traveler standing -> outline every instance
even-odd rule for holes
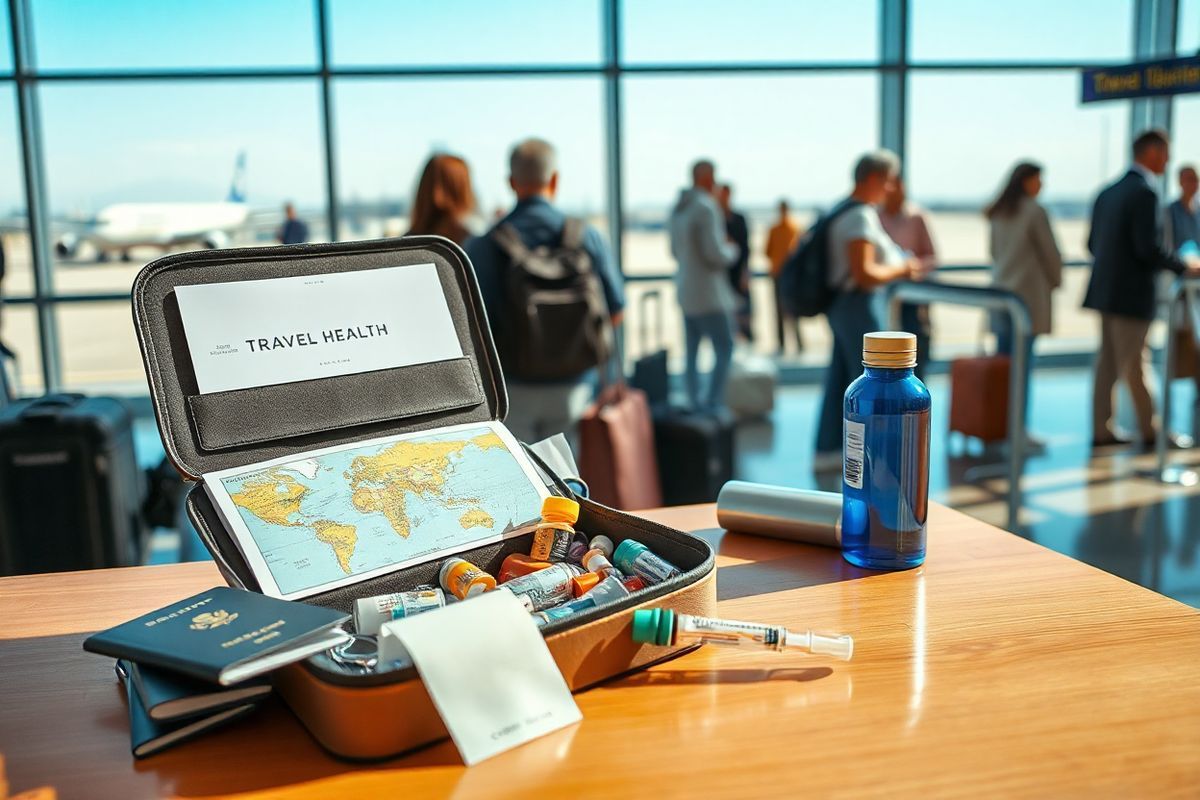
[[[1000,193],[984,212],[990,223],[990,253],[993,264],[993,285],[1013,292],[1025,303],[1031,317],[1032,331],[1025,345],[1025,408],[1027,418],[1030,412],[1029,393],[1035,337],[1052,332],[1052,293],[1061,286],[1063,262],[1046,210],[1036,199],[1042,188],[1042,166],[1031,162],[1021,162],[1014,167]],[[992,326],[997,338],[997,352],[1013,356],[1014,337],[1011,320],[1007,314],[995,313],[992,317]],[[1030,443],[1036,446],[1040,443],[1030,437]]]
[[[1200,189],[1200,179],[1194,166],[1189,164],[1181,167],[1178,172],[1178,182],[1180,189],[1180,197],[1167,206],[1163,228],[1164,246],[1171,252],[1178,251],[1188,240],[1200,247],[1200,200],[1197,196]]]
[[[929,270],[936,269],[937,261],[935,249],[924,210],[907,201],[905,186],[901,175],[893,184],[879,210],[880,221],[884,229],[896,244],[909,255],[922,260]],[[914,334],[917,342],[917,363],[913,373],[923,381],[925,377],[925,371],[930,360],[931,326],[928,306],[905,302],[901,306],[901,329]]]
[[[768,260],[773,287],[776,317],[776,332],[780,355],[786,351],[785,330],[789,332],[798,353],[803,349],[803,344],[798,321],[786,312],[780,288],[780,276],[789,255],[796,246],[802,233],[800,226],[792,218],[787,200],[781,199],[778,205],[779,216],[769,231],[765,247],[765,254]]]
[[[410,216],[411,226],[407,235],[437,235],[450,239],[461,246],[472,236],[467,223],[476,206],[468,164],[461,158],[447,154],[435,154],[427,161],[418,183]]]
[[[308,242],[309,236],[308,225],[298,218],[296,210],[293,203],[287,202],[284,207],[285,220],[283,225],[277,234],[277,240],[284,245]]]
[[[884,199],[899,173],[900,162],[895,154],[885,149],[862,155],[853,170],[854,188],[850,195],[837,209],[828,230],[828,285],[837,292],[826,313],[833,335],[833,347],[824,382],[824,393],[818,426],[814,467],[819,470],[839,468],[842,458],[843,430],[843,398],[848,385],[862,373],[861,359],[863,335],[883,328],[875,302],[875,288],[902,279],[922,280],[930,268],[920,258],[905,257],[900,247],[883,230],[876,208]]]
[[[671,252],[677,263],[676,283],[678,299],[684,319],[686,346],[686,386],[689,403],[694,410],[713,409],[722,407],[733,349],[733,322],[737,301],[729,282],[729,266],[738,256],[738,249],[727,237],[724,217],[716,199],[715,167],[711,161],[701,159],[692,166],[692,186],[682,191],[668,221]],[[700,343],[708,338],[714,351],[715,361],[706,395],[702,398],[697,364]]]
[[[1200,260],[1191,257],[1187,263],[1164,248],[1158,230],[1158,195],[1154,185],[1169,161],[1169,139],[1163,130],[1148,130],[1137,137],[1133,146],[1133,163],[1127,174],[1100,192],[1093,207],[1088,247],[1095,259],[1083,306],[1100,312],[1101,336],[1095,367],[1092,406],[1092,446],[1125,444],[1130,441],[1114,431],[1112,393],[1118,379],[1123,380],[1130,390],[1143,445],[1155,441],[1157,424],[1150,390],[1146,338],[1156,310],[1156,274],[1160,269],[1181,273],[1188,269],[1200,270]],[[1190,438],[1170,436],[1168,440],[1173,447],[1190,447]]]
[[[606,368],[612,355],[613,327],[619,324],[624,303],[623,282],[598,231],[581,219],[568,217],[554,206],[559,179],[556,151],[550,143],[533,137],[516,144],[510,155],[510,185],[517,198],[516,206],[485,235],[469,240],[466,250],[473,265],[501,360],[509,401],[506,424],[518,438],[531,443],[561,432],[574,442],[577,423],[595,396],[596,366]],[[538,276],[551,272],[560,275],[551,291],[542,291]]]
[[[1180,254],[1181,249],[1200,246],[1200,202],[1197,198],[1197,193],[1200,188],[1196,168],[1189,164],[1181,167],[1178,172],[1178,181],[1180,189],[1180,197],[1169,205],[1164,213],[1163,228],[1164,247],[1170,252]],[[1185,295],[1181,302],[1183,307],[1179,327],[1172,333],[1186,336],[1179,343],[1178,358],[1193,358],[1193,363],[1188,365],[1197,389],[1197,403],[1200,403],[1200,362],[1195,361],[1197,347],[1189,346],[1188,336],[1194,342],[1190,318],[1187,312],[1188,299]],[[1170,281],[1164,281],[1161,288],[1164,300],[1169,298]],[[1166,318],[1170,320],[1169,309]]]
[[[735,314],[739,336],[748,341],[753,341],[752,316],[750,288],[751,284],[749,232],[746,217],[732,207],[732,185],[724,184],[718,189],[718,201],[725,217],[725,225],[727,237],[737,248],[737,256],[729,266],[729,282],[738,302]]]

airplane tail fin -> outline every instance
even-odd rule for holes
[[[246,198],[245,183],[245,171],[246,155],[244,150],[238,153],[235,163],[235,167],[227,199],[228,202],[239,203],[245,202]]]

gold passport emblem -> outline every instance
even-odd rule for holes
[[[193,618],[190,628],[194,630],[207,630],[231,623],[238,618],[239,614],[235,613],[231,614],[224,610],[215,610],[217,611],[201,613]]]

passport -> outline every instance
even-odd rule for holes
[[[121,662],[147,714],[155,721],[171,721],[204,714],[210,714],[226,708],[260,701],[270,694],[271,686],[266,678],[244,682],[227,688],[171,671],[134,662]]]
[[[350,615],[313,605],[270,598],[254,592],[226,587],[216,587],[88,637],[82,645],[88,651],[172,671],[227,687],[331,648],[349,637],[340,627],[350,619]]]
[[[135,758],[143,758],[245,716],[257,707],[255,703],[231,706],[217,711],[207,716],[195,717],[180,721],[167,722],[155,720],[148,714],[139,694],[135,689],[131,674],[132,663],[118,659],[115,670],[126,689],[130,722],[130,734],[131,752]]]

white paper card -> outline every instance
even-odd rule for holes
[[[458,358],[463,355],[435,265],[425,264],[316,275],[176,287],[175,291],[200,393],[211,393],[350,374]]]
[[[395,636],[409,653],[465,764],[469,766],[519,745],[579,721],[582,716],[541,635],[528,612],[511,592],[498,590],[441,608],[437,612],[385,623],[380,638]]]

